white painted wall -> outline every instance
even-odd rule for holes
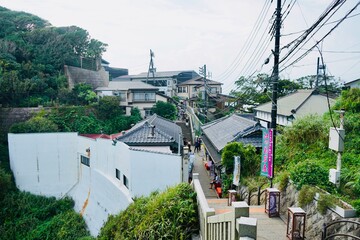
[[[129,148],[126,144],[119,142],[114,146],[112,141],[107,139],[99,139],[95,140],[81,136],[76,133],[41,133],[37,134],[8,134],[9,144],[10,164],[15,178],[16,184],[20,190],[27,191],[37,195],[53,196],[60,198],[66,195],[71,196],[75,202],[75,208],[84,218],[92,235],[96,237],[107,218],[109,214],[116,214],[127,207],[132,201],[132,197],[146,195],[156,190],[164,190],[169,186],[180,183],[182,179],[181,156],[174,154],[169,154]],[[90,157],[90,166],[86,166],[80,162],[81,155]],[[128,188],[124,186],[123,179],[124,174],[129,181]],[[116,179],[116,169],[120,170],[120,179]],[[90,148],[90,154],[85,150]]]
[[[77,183],[78,177],[78,163],[76,155],[77,145],[77,133],[44,133],[40,134],[32,133],[30,134],[8,134],[10,165],[14,175],[16,184],[19,189],[23,191],[28,191],[35,194],[47,196],[54,196],[58,198],[62,197]]]
[[[133,150],[130,157],[131,161],[130,189],[133,196],[148,195],[155,190],[165,190],[168,186],[172,186],[177,184],[182,181],[182,176],[181,165],[182,163],[180,155],[160,153],[155,153],[137,150]]]

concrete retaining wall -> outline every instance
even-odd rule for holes
[[[315,199],[312,203],[303,208],[307,214],[306,227],[306,231],[305,235],[307,239],[321,239],[321,235],[322,229],[324,224],[329,224],[330,222],[337,221],[343,219],[343,218],[333,211],[328,209],[325,215],[321,215],[317,210],[317,202]],[[300,205],[297,200],[299,192],[292,184],[289,184],[285,191],[281,192],[281,217],[287,221],[287,211],[288,207],[295,207]],[[341,224],[332,226],[328,231],[328,235],[335,233],[347,233],[352,234],[356,236],[360,236],[360,227],[353,224]],[[360,218],[346,218],[346,220],[350,220],[360,222]]]

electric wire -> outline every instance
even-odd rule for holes
[[[324,23],[319,27],[318,27],[323,21],[323,20],[327,18],[325,22],[329,20],[328,16],[332,11],[332,15],[330,17],[337,11],[339,10],[339,8],[346,2],[343,0],[336,0],[338,1],[332,3],[328,8],[319,18],[319,19],[298,38],[297,38],[282,48],[282,49],[289,48],[292,44],[292,47],[279,62],[279,64],[280,64],[285,61],[288,57],[290,57],[293,52],[298,51],[300,45],[307,39],[309,39],[308,37],[311,33],[312,35],[310,38],[318,31],[322,27]],[[305,43],[309,41],[310,40],[307,40]],[[315,33],[312,32],[315,31]]]
[[[258,29],[260,28],[260,24],[263,22],[264,16],[266,16],[268,11],[270,8],[270,4],[272,4],[268,1],[265,1],[265,2],[261,11],[255,23],[253,28],[245,42],[245,43],[241,49],[236,56],[232,63],[227,67],[225,71],[218,75],[217,78],[227,78],[223,76],[225,76],[229,75],[229,72],[232,72],[236,67],[237,63],[241,60],[240,57],[241,57],[243,52],[247,49],[250,43],[253,42],[253,38],[256,37]]]
[[[359,2],[349,11],[348,12],[344,17],[332,28],[319,40],[303,54],[289,64],[283,67],[282,68],[280,71],[281,72],[285,69],[301,60],[302,59],[308,54],[321,42],[329,35],[351,14],[360,4],[360,2]]]
[[[287,36],[296,35],[294,34],[303,33],[307,30],[305,29],[302,30],[290,33],[285,34],[281,34],[282,37]],[[337,19],[339,20],[335,20],[331,22],[329,22],[325,24],[324,23],[324,27],[326,25],[328,25],[339,22],[342,19]],[[348,19],[351,18],[355,17],[360,15],[360,13],[356,13],[358,14],[350,15],[348,18]]]

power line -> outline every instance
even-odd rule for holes
[[[318,27],[325,18],[335,9],[337,10],[331,14],[334,14],[341,6],[344,2],[344,0],[337,0],[332,3],[312,26],[305,31],[302,35],[283,47],[283,49],[288,48],[292,45],[292,47],[285,55],[280,61],[280,63],[284,62],[294,51],[298,51],[298,47],[302,44],[313,31],[317,28],[317,30],[316,29],[315,34],[322,26],[318,28],[316,27]]]
[[[307,54],[311,52],[312,50],[313,49],[329,35],[351,14],[360,4],[360,2],[359,2],[341,19],[333,28],[332,27],[328,33],[327,33],[318,41],[308,50],[303,54],[291,63],[288,65],[282,68],[282,70],[280,70],[280,72],[292,65],[304,58]]]
[[[225,81],[236,71],[240,64],[243,59],[239,56],[247,56],[249,51],[255,42],[255,39],[258,35],[263,25],[265,17],[266,17],[268,13],[270,8],[270,4],[265,4],[263,10],[260,15],[259,14],[258,20],[254,27],[252,32],[248,38],[247,41],[242,49],[237,56],[238,58],[237,60],[233,62],[232,68],[228,70],[230,71],[225,72],[222,77],[219,77]],[[269,3],[268,1],[265,3]]]
[[[302,30],[290,33],[284,34],[281,35],[283,36],[289,36],[294,35],[299,33],[303,33],[308,29],[304,29]],[[330,22],[323,24],[325,25],[323,26],[328,25],[339,22],[342,19],[340,19]],[[348,18],[348,19],[360,15],[360,13],[356,13],[358,14],[350,15]]]

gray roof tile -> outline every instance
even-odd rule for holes
[[[119,91],[134,90],[158,90],[158,88],[140,81],[110,81],[108,86],[106,87],[100,87],[96,88],[96,91],[108,91],[115,90]]]
[[[134,126],[122,136],[116,139],[122,142],[134,144],[152,144],[150,145],[162,144],[179,143],[179,134],[183,134],[181,128],[173,122],[155,114],[150,117],[138,123]],[[154,131],[155,132],[154,136],[151,136],[151,130],[152,132],[151,126],[155,126]],[[183,145],[183,141],[181,136],[180,140],[180,144]]]
[[[239,141],[240,143],[241,138],[244,138],[261,129],[257,122],[237,115],[233,113],[232,115],[224,117],[214,121],[202,126],[202,130],[212,144],[216,149],[217,151],[221,151],[225,147],[227,143],[235,141]]]

